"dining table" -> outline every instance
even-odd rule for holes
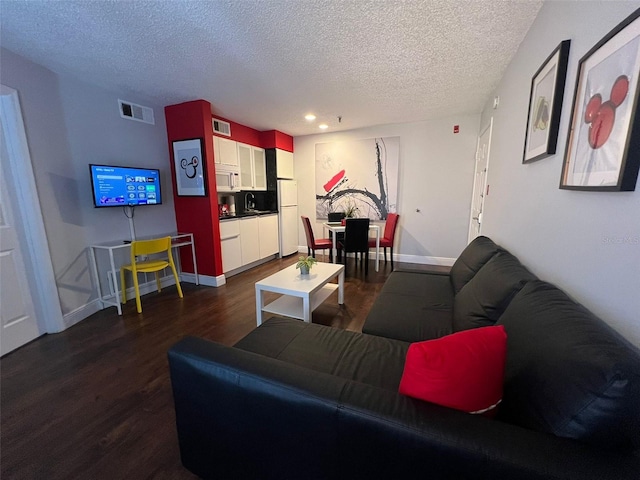
[[[333,264],[337,262],[337,233],[344,233],[347,227],[341,223],[343,222],[323,222],[323,236],[326,236],[326,231],[330,231],[333,232],[332,238],[333,242],[332,249]],[[369,229],[370,233],[373,231],[376,241],[376,257],[375,270],[379,272],[380,244],[380,225],[370,223]]]

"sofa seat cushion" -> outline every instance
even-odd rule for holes
[[[292,319],[273,317],[252,331],[237,343],[234,347],[280,360],[316,371],[390,390],[397,391],[404,366],[408,343],[395,340],[312,324]]]
[[[581,305],[574,302],[562,291],[542,280],[528,283],[514,298],[498,322],[505,327],[508,337],[504,392],[499,418],[524,427],[592,443],[607,449],[631,449],[640,446],[640,352],[610,327]]]
[[[492,257],[503,249],[486,236],[479,236],[474,239],[463,251],[453,265],[450,272],[450,281],[456,295]]]
[[[451,324],[451,315],[453,303],[453,294],[449,281],[448,275],[420,272],[394,271],[389,277],[369,312],[363,328],[363,333],[401,340],[407,342],[415,342],[438,338],[452,333]]]
[[[524,267],[515,256],[503,250],[492,257],[460,291],[455,297],[453,312],[453,328],[455,332],[478,327],[493,325],[504,311],[514,296],[527,282],[537,278]]]
[[[502,397],[506,350],[506,334],[503,326],[491,326],[455,333],[438,339],[414,343],[409,347],[399,391],[402,394],[447,407],[471,413],[493,414]]]

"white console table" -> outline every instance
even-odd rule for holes
[[[97,286],[99,299],[102,304],[103,309],[107,306],[116,306],[119,315],[122,315],[122,310],[120,298],[120,293],[117,284],[117,278],[120,266],[116,270],[116,263],[114,259],[114,252],[123,249],[130,249],[130,242],[121,241],[119,242],[109,242],[101,244],[95,244],[90,247],[92,266],[95,281]],[[97,258],[97,252],[101,251],[107,253],[109,261],[110,268],[113,273],[115,286],[114,291],[115,297],[113,300],[110,295],[105,295],[102,288],[100,280]],[[189,233],[178,233],[176,234],[168,234],[163,237],[171,236],[172,242],[172,248],[176,250],[182,247],[190,247],[193,261],[195,280],[196,285],[200,285],[197,270],[197,266],[193,234]],[[163,236],[155,236],[147,238],[140,238],[139,240],[159,238]],[[179,272],[181,270],[178,255]]]

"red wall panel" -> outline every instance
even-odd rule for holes
[[[173,191],[177,226],[180,232],[190,232],[194,234],[199,273],[214,277],[222,275],[222,264],[215,178],[211,116],[211,104],[203,100],[197,100],[190,102],[165,107],[165,113],[171,166]],[[206,167],[205,171],[208,195],[204,197],[181,197],[177,195],[172,142],[194,138],[203,138],[203,154]],[[181,253],[181,261],[184,271],[194,271],[190,255],[186,251]]]

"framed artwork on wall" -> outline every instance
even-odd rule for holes
[[[570,45],[570,39],[561,42],[532,77],[523,162],[528,163],[555,154],[564,93]]]
[[[640,9],[636,11],[611,31],[580,60],[570,123],[570,128],[560,183],[560,189],[602,191],[634,191],[640,165],[640,112],[638,108],[640,60]]]
[[[173,147],[175,174],[177,190],[177,196],[206,196],[205,167],[205,160],[203,154],[202,138],[191,139],[178,141],[173,141]]]

